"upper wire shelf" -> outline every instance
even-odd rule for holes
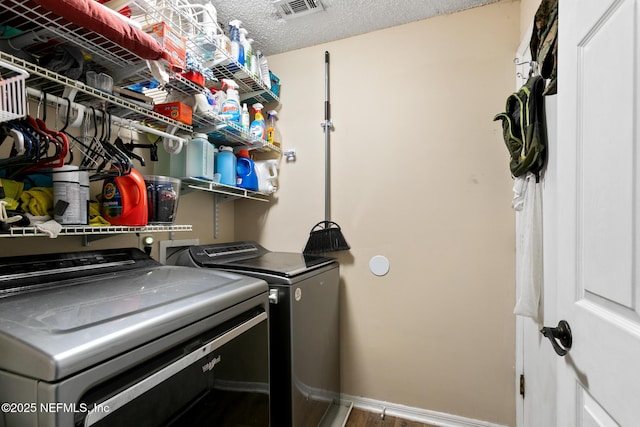
[[[103,101],[115,107],[120,107],[132,113],[126,119],[144,121],[146,125],[161,127],[174,126],[181,130],[188,132],[192,131],[191,126],[162,115],[138,104],[89,86],[82,82],[71,79],[29,62],[0,51],[0,60],[4,61],[27,71],[31,76],[27,81],[29,86],[39,89],[41,92],[63,97],[65,88],[70,88],[79,92],[73,102],[89,102],[97,100]]]
[[[212,114],[204,116],[194,115],[191,126],[154,112],[149,105],[135,102],[108,93],[51,71],[32,62],[0,50],[0,58],[29,72],[28,85],[48,94],[64,97],[69,91],[75,92],[72,101],[90,104],[101,103],[114,111],[115,115],[159,129],[173,129],[187,133],[209,131],[229,145],[245,146],[249,149],[269,150],[281,152],[280,148],[262,141],[252,140],[244,129],[234,123],[227,122]],[[7,0],[2,2],[5,10],[0,13],[0,21],[42,40],[50,38],[78,46],[92,62],[115,76],[114,80],[122,86],[142,81],[150,81],[152,77],[145,60],[103,36],[66,21],[30,0]],[[129,4],[132,20],[143,26],[161,21],[184,34],[191,53],[202,59],[205,53],[194,41],[196,36],[200,37],[205,33],[191,3],[186,0],[132,0]],[[222,50],[222,61],[212,64],[211,70],[216,79],[233,79],[239,85],[241,101],[250,104],[257,102],[266,103],[279,102],[279,98],[245,67],[232,59]],[[171,80],[162,88],[168,92],[177,91],[188,94],[202,93],[203,88],[171,71]],[[49,43],[42,43],[41,49],[51,49]]]

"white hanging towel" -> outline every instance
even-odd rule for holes
[[[519,213],[517,236],[518,241],[516,267],[516,303],[513,314],[530,317],[535,321],[539,321],[539,304],[542,287],[543,277],[542,236],[542,218],[540,185],[536,181],[536,175],[529,173],[523,178],[517,178],[514,184],[514,197],[513,206]]]

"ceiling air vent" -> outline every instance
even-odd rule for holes
[[[320,0],[274,0],[272,2],[281,18],[288,20],[319,12],[324,11],[324,6]]]

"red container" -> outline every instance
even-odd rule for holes
[[[138,226],[146,226],[148,221],[148,200],[145,182],[141,174],[137,170],[132,169],[129,175],[114,177],[105,179],[103,184],[101,213],[103,217],[113,225]]]
[[[204,75],[198,72],[194,71],[189,71],[181,74],[185,79],[189,80],[198,85],[204,88],[205,84],[205,80]]]

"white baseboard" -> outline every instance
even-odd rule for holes
[[[385,414],[386,415],[423,423],[430,424],[442,427],[507,427],[507,426],[479,420],[472,419],[450,414],[444,413],[418,408],[351,395],[341,394],[341,399],[352,403],[354,407],[366,411],[380,414],[382,418]]]

